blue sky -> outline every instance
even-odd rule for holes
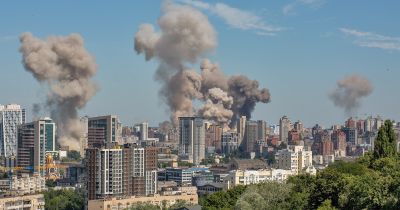
[[[290,1],[202,1],[198,8],[208,16],[218,34],[218,47],[209,57],[214,62],[218,62],[226,75],[243,74],[259,81],[261,86],[269,88],[272,96],[272,101],[268,104],[258,104],[253,115],[255,119],[263,119],[270,123],[277,123],[281,115],[287,115],[293,120],[302,120],[307,127],[317,123],[327,126],[345,121],[346,116],[343,110],[334,106],[326,95],[334,89],[337,81],[347,75],[358,73],[368,78],[374,86],[373,94],[363,99],[362,107],[358,111],[359,116],[378,114],[386,118],[400,120],[400,102],[398,80],[400,76],[400,1],[326,0],[294,0]],[[123,123],[129,125],[142,121],[148,121],[153,125],[168,118],[166,107],[158,98],[159,85],[152,79],[157,65],[156,61],[146,62],[142,55],[137,55],[133,49],[133,37],[141,23],[155,23],[160,14],[161,1],[122,1],[2,1],[0,8],[0,104],[15,103],[23,104],[30,113],[33,104],[45,100],[44,86],[39,85],[22,66],[18,37],[22,33],[28,31],[42,38],[52,35],[67,35],[71,33],[80,33],[85,40],[85,46],[95,57],[99,68],[95,79],[101,89],[80,113],[91,116],[109,114],[119,115]],[[179,1],[185,3],[192,3],[189,1]]]

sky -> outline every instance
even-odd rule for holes
[[[190,5],[200,10],[206,15],[218,34],[218,45],[215,51],[207,56],[211,61],[216,62],[227,75],[245,74],[252,79],[257,79],[262,87],[268,88],[271,93],[271,102],[267,104],[258,104],[253,114],[253,119],[265,120],[270,124],[277,124],[281,116],[286,115],[293,121],[301,120],[306,126],[310,127],[317,123],[327,127],[333,124],[343,123],[348,116],[342,108],[335,107],[327,95],[336,88],[336,81],[353,74],[359,74],[369,79],[374,88],[373,92],[362,100],[362,106],[353,114],[362,118],[368,115],[377,115],[400,121],[400,98],[398,93],[400,73],[400,29],[398,21],[400,17],[400,1],[395,0],[375,1],[356,0],[352,1],[341,0],[241,1],[200,1],[180,0],[175,3]],[[132,125],[146,120],[153,126],[169,118],[167,107],[158,96],[159,84],[154,81],[154,73],[157,67],[157,61],[146,62],[143,56],[134,51],[133,38],[140,25],[144,23],[156,24],[162,9],[163,1],[131,1],[127,0],[113,1],[3,1],[0,7],[0,104],[18,103],[26,108],[30,119],[33,104],[45,101],[46,96],[45,85],[39,83],[24,68],[21,62],[19,35],[24,32],[29,32],[43,39],[50,35],[67,35],[78,32],[84,39],[87,50],[95,57],[99,70],[94,78],[100,90],[80,112],[81,115],[96,116],[110,114],[118,115],[124,125]]]

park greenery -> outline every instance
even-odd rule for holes
[[[168,207],[167,208],[166,202],[163,202],[162,207],[149,203],[138,203],[130,207],[129,210],[173,210],[191,206],[193,204],[191,204],[184,200],[177,200],[176,203]]]
[[[238,186],[224,192],[218,192],[200,199],[200,203],[205,210],[224,209],[305,209],[332,210],[335,209],[400,209],[400,157],[396,150],[396,138],[391,121],[385,121],[384,125],[380,128],[375,143],[374,151],[366,154],[353,162],[348,162],[338,161],[319,172],[314,176],[303,174],[291,177],[286,183],[268,182],[247,186]]]
[[[45,209],[48,210],[81,210],[85,209],[85,199],[84,194],[82,191],[69,189],[58,190],[54,190],[50,189],[44,193],[45,203]]]

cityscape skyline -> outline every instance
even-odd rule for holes
[[[361,74],[370,80],[375,88],[371,95],[363,99],[357,115],[363,118],[370,115],[399,120],[397,109],[400,100],[388,94],[394,91],[399,64],[396,60],[398,56],[398,29],[389,26],[396,24],[388,16],[393,15],[398,2],[393,2],[392,7],[380,7],[374,3],[362,4],[355,16],[368,19],[367,10],[373,7],[378,14],[367,27],[361,22],[350,18],[350,9],[344,11],[339,18],[336,13],[341,3],[325,2],[315,6],[298,4],[286,7],[291,2],[279,3],[268,3],[256,2],[250,6],[236,1],[229,4],[219,4],[203,1],[204,5],[193,5],[206,14],[218,34],[218,46],[209,58],[219,64],[226,74],[233,75],[240,73],[249,75],[250,79],[258,79],[261,87],[267,87],[271,93],[271,102],[267,104],[258,104],[253,114],[253,120],[261,119],[273,124],[277,124],[281,116],[286,115],[293,120],[301,120],[308,128],[317,123],[328,126],[344,122],[348,117],[342,109],[334,107],[328,96],[329,92],[335,89],[336,81],[354,73]],[[37,84],[23,68],[18,50],[20,45],[18,39],[18,35],[28,30],[42,39],[54,34],[67,35],[74,32],[80,33],[85,41],[85,46],[95,57],[99,70],[94,80],[100,85],[100,90],[80,113],[80,115],[98,116],[110,113],[120,116],[122,123],[128,125],[148,120],[152,127],[169,118],[166,108],[158,97],[159,86],[153,79],[157,63],[147,62],[133,51],[133,36],[142,22],[154,23],[160,16],[161,7],[159,2],[153,2],[141,5],[133,5],[133,3],[122,2],[113,6],[104,14],[93,13],[91,18],[84,17],[84,12],[91,4],[83,3],[76,13],[76,18],[65,15],[57,16],[45,7],[28,3],[24,5],[13,3],[5,5],[0,14],[13,18],[2,18],[1,24],[9,27],[1,28],[0,55],[6,59],[0,65],[0,71],[4,77],[0,85],[0,89],[7,89],[16,81],[22,83],[12,91],[1,91],[2,104],[19,103],[31,114],[31,104],[45,102],[44,88]],[[225,8],[236,8],[237,14],[252,14],[259,18],[255,27],[247,28],[243,25],[231,21],[229,17],[221,15],[220,7]],[[59,5],[47,2],[46,7],[55,10],[62,7],[72,8],[73,4],[64,2]],[[103,21],[116,32],[106,31],[95,24]],[[303,46],[312,43],[313,38],[322,44],[308,49]],[[117,17],[112,15],[113,7],[117,8],[121,15]],[[297,32],[307,39],[298,40],[293,37]],[[104,9],[107,5],[102,2],[95,7]],[[9,19],[13,19],[19,23],[11,27]],[[309,23],[310,19],[317,17],[320,22]],[[131,5],[138,9],[135,14],[129,9]],[[199,71],[200,60],[192,67]],[[254,57],[248,57],[245,52],[251,50]],[[177,1],[182,4],[194,4],[190,1]],[[283,49],[288,44],[293,44],[293,49]],[[295,46],[307,50],[299,52]],[[378,47],[379,41],[388,41]],[[261,33],[274,33],[262,37]],[[294,84],[296,88],[283,88]],[[151,112],[141,112],[146,109],[155,110]],[[53,21],[64,25],[49,24]],[[354,9],[356,3],[348,5]],[[80,17],[83,22],[75,23]],[[50,14],[54,19],[46,19]],[[92,26],[90,31],[84,26]],[[266,12],[261,8],[270,8]],[[294,62],[289,62],[285,62],[286,58]],[[28,115],[29,122],[33,115]],[[32,7],[31,13],[26,9]],[[294,66],[300,69],[293,71]],[[115,38],[109,38],[113,33]],[[388,23],[383,27],[382,22]],[[330,57],[335,53],[335,58]]]

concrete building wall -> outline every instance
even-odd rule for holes
[[[175,195],[163,196],[157,195],[145,197],[137,197],[133,196],[128,198],[119,199],[115,198],[104,200],[89,200],[88,205],[88,209],[93,210],[121,210],[126,209],[135,204],[140,203],[149,203],[163,207],[164,205],[168,207],[173,205],[179,200],[183,200],[192,204],[198,204],[198,194],[187,194],[181,193],[183,194]]]

